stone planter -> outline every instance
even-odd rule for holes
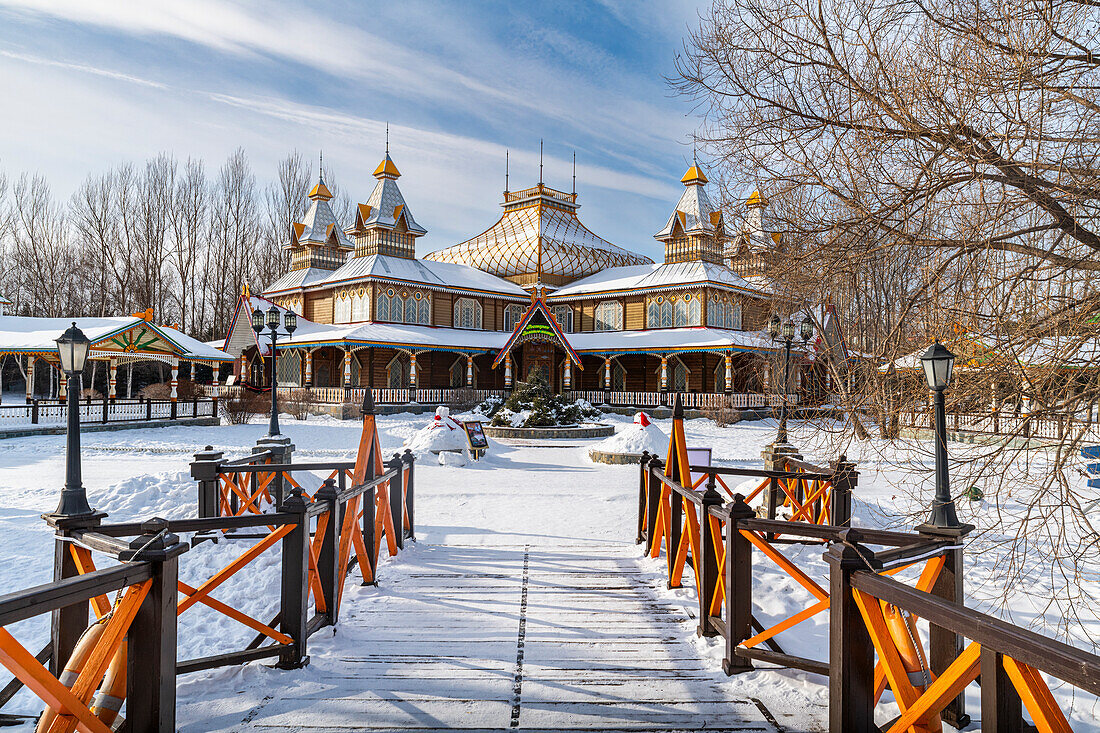
[[[549,427],[514,427],[485,425],[483,429],[486,435],[493,438],[530,439],[555,439],[602,438],[612,436],[615,432],[614,425],[596,424],[585,425]]]
[[[640,464],[641,460],[642,454],[607,452],[594,449],[589,449],[588,454],[589,458],[595,462],[613,465]]]

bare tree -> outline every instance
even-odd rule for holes
[[[311,166],[298,151],[294,151],[278,163],[277,178],[267,185],[264,193],[265,221],[263,233],[263,248],[259,258],[257,276],[259,283],[264,286],[273,282],[286,271],[287,259],[282,249],[289,241],[291,225],[301,220],[309,204],[307,196],[312,184],[313,176]]]
[[[256,247],[260,234],[256,195],[256,181],[243,149],[237,149],[221,168],[213,194],[210,235],[210,255],[205,269],[211,309],[213,314],[211,324],[214,333],[226,333],[237,293],[243,285],[251,280],[256,264]]]
[[[69,246],[67,224],[64,211],[54,200],[44,177],[23,173],[14,187],[15,223],[13,234],[12,261],[17,273],[17,287],[40,315],[61,316],[77,301],[72,270],[72,253]]]
[[[206,234],[209,230],[209,192],[203,161],[189,158],[176,182],[172,205],[169,215],[172,238],[171,260],[177,279],[174,297],[181,327],[184,331],[205,325],[199,305],[202,301],[199,295],[202,254],[207,242]]]

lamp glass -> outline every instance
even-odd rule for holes
[[[284,326],[288,333],[292,333],[296,328],[296,324],[297,316],[295,312],[289,310],[284,313]]]
[[[950,383],[955,355],[946,348],[937,340],[921,357],[922,365],[929,388],[934,390],[946,388]]]
[[[268,308],[266,322],[268,327],[272,329],[278,328],[280,319],[279,309],[274,305]]]
[[[773,340],[778,338],[780,330],[780,319],[777,314],[773,314],[768,322],[768,332]]]
[[[258,308],[252,312],[252,329],[258,333],[263,330],[264,324],[264,312]]]
[[[72,326],[63,333],[56,341],[62,370],[67,373],[73,373],[82,371],[90,351],[91,342],[73,322]]]
[[[807,341],[813,336],[814,324],[812,318],[808,315],[806,315],[800,325],[800,335],[803,341]]]
[[[789,319],[783,324],[782,330],[784,339],[787,340],[791,340],[794,336],[795,327],[794,326],[793,320]]]

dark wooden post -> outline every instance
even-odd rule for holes
[[[636,544],[641,544],[645,539],[647,532],[646,514],[647,498],[647,470],[650,459],[650,455],[648,451],[643,451],[640,461],[639,482],[638,517],[637,525]]]
[[[768,519],[775,519],[777,514],[779,503],[780,505],[780,496],[781,490],[779,486],[779,479],[773,476],[769,478],[769,484],[765,493],[765,505]]]
[[[108,398],[104,395],[102,405],[102,422],[106,424],[109,420],[109,402]]]
[[[178,415],[178,402],[174,400],[170,402],[170,413],[169,420],[176,420]]]
[[[153,564],[152,584],[128,631],[127,644],[127,701],[126,728],[132,731],[175,731],[177,640],[178,556],[189,549],[176,535],[167,532],[168,521],[157,518],[142,523],[143,534],[131,540],[132,557],[121,556],[122,560],[147,561]]]
[[[198,514],[199,518],[217,517],[220,513],[220,482],[218,477],[220,464],[223,458],[223,452],[214,450],[212,446],[208,445],[201,451],[195,453],[190,468],[192,478],[197,481],[198,489]]]
[[[39,420],[39,402],[37,398],[34,398],[31,403],[31,424],[38,424]]]
[[[652,478],[653,473],[663,470],[664,465],[659,457],[651,457],[645,474],[647,497],[646,509],[647,513],[646,522],[646,549],[647,555],[652,553],[656,530],[662,484]]]
[[[963,549],[959,548],[945,551],[945,563],[931,591],[932,594],[950,603],[961,606],[964,600],[963,573],[964,558]],[[954,632],[930,622],[929,627],[929,663],[933,674],[939,676],[956,659],[963,649],[964,639]],[[965,713],[965,694],[961,694],[945,706],[941,713],[941,720],[957,728],[963,728],[970,724],[970,716]],[[967,524],[957,528],[935,528],[928,525],[920,525],[920,536],[937,541],[947,539],[959,543],[974,528]]]
[[[79,639],[86,629],[89,621],[89,601],[82,601],[53,611],[51,615],[51,637],[52,645],[50,670],[54,676],[60,676]],[[47,523],[56,529],[54,548],[54,582],[81,575],[70,551],[71,544],[69,539],[74,531],[98,526],[100,518],[91,518],[86,521],[61,517],[53,518],[47,517]]]
[[[377,498],[377,488],[373,487],[362,494],[362,537],[367,551],[368,559],[371,564],[370,571],[371,582],[366,582],[367,573],[362,573],[364,580],[363,585],[377,585],[377,564],[375,527]],[[373,480],[373,464],[368,469],[367,481]]]
[[[739,521],[754,518],[755,512],[745,501],[744,496],[738,493],[734,495],[726,528],[725,602],[726,606],[726,652],[723,661],[723,669],[727,675],[731,675],[752,670],[753,666],[750,660],[736,655],[736,649],[740,643],[752,635],[752,544],[740,532]]]
[[[327,506],[328,519],[323,534],[317,560],[318,573],[330,625],[336,625],[338,618],[337,601],[342,580],[339,576],[339,556],[338,552],[339,530],[341,522],[339,501],[334,479],[326,479],[314,496],[315,502],[324,502]]]
[[[297,669],[308,665],[307,645],[308,603],[308,561],[310,534],[309,529],[308,504],[300,487],[292,487],[290,494],[282,504],[280,511],[296,515],[295,528],[282,539],[282,570],[279,620],[281,630],[293,639],[293,644],[283,649],[276,666],[281,669]]]
[[[666,563],[669,577],[667,588],[671,589],[681,587],[681,583],[672,584],[672,574],[675,566],[676,558],[683,531],[683,499],[679,494],[670,491],[668,525],[665,537]]]
[[[415,540],[415,515],[414,472],[415,456],[410,449],[405,449],[402,459],[405,465],[406,477],[405,502],[405,509],[408,527],[406,538]]]
[[[152,399],[144,399],[145,403],[146,411],[145,419],[147,422],[152,420]]]
[[[711,623],[710,607],[718,586],[718,561],[714,533],[712,529],[710,509],[722,506],[722,499],[716,488],[715,474],[708,474],[706,488],[701,498],[700,515],[700,530],[699,534],[701,555],[699,562],[701,577],[696,579],[697,593],[699,600],[699,623],[697,633],[701,636],[714,636],[718,633]],[[721,536],[716,540],[721,543]]]
[[[389,481],[389,495],[390,509],[396,545],[399,549],[403,549],[404,541],[402,499],[402,472],[403,464],[400,454],[394,453],[392,458],[386,465],[387,469],[395,472]]]
[[[852,593],[851,577],[854,572],[867,569],[865,563],[853,547],[834,543],[824,555],[830,566],[830,665],[829,688],[830,721],[829,730],[833,733],[879,733],[874,721],[874,649],[868,632]]]
[[[981,720],[982,730],[994,731],[998,733],[1023,733],[1023,723],[1021,698],[1004,669],[1002,655],[989,648],[983,647],[981,651],[980,663],[981,683]]]
[[[851,521],[852,493],[858,482],[858,473],[855,469],[855,463],[847,461],[846,456],[842,454],[838,460],[829,462],[833,475],[831,482],[832,486],[830,513],[830,524],[838,526],[849,526]]]

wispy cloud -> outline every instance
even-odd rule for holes
[[[69,63],[32,55],[0,50],[0,57],[7,58],[31,64],[75,71],[154,88],[163,89],[168,87],[164,84],[124,73],[83,64]]]

